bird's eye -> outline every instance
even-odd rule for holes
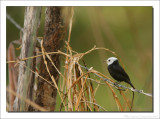
[[[109,62],[111,61],[109,60],[108,60]]]

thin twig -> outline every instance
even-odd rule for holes
[[[61,101],[62,101],[65,108],[66,111],[65,103],[64,105],[63,99],[57,84],[55,79],[53,75],[51,74],[49,69],[47,65],[46,56],[45,50],[43,46],[43,39],[41,42],[41,48],[44,61],[47,71],[55,86],[61,99]]]
[[[97,83],[98,84],[105,85],[105,83],[101,83],[91,78],[86,78]]]
[[[21,59],[17,59],[20,61],[25,61],[26,60],[35,58],[43,56],[43,54],[38,55],[34,56],[33,56]],[[68,55],[60,51],[56,51],[58,52],[50,52],[46,53],[47,55],[56,54],[60,54],[70,57],[70,55]],[[13,63],[18,61],[8,61],[5,63]]]
[[[79,101],[82,102],[89,103],[93,104],[97,106],[105,111],[108,111],[106,109],[96,103],[88,101]]]
[[[16,26],[19,30],[23,32],[25,30],[11,17],[7,12],[6,16],[9,21]]]

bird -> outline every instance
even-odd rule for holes
[[[128,75],[119,63],[118,59],[115,57],[111,57],[109,58],[106,60],[105,60],[108,65],[108,71],[113,78],[117,81],[119,82],[117,83],[123,82],[123,81],[129,84],[130,84],[131,88],[132,86],[134,90],[135,88],[131,82],[131,81]],[[132,91],[133,93],[132,103],[131,105],[130,112],[132,109],[134,97],[134,91]]]
[[[129,76],[128,75],[119,63],[118,59],[115,57],[111,57],[107,59],[106,62],[108,65],[108,70],[110,74],[116,81],[121,82],[123,81],[129,84],[135,89],[135,88],[131,82]]]

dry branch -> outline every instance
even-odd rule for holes
[[[32,56],[34,55],[34,51],[36,42],[37,31],[40,21],[41,11],[41,7],[26,7],[25,14],[24,26],[22,42],[22,46],[21,50],[20,59],[21,59]],[[33,90],[32,92],[33,86],[33,81],[34,74],[31,72],[27,70],[25,70],[25,68],[23,65],[26,65],[29,68],[34,70],[34,63],[33,59],[30,59],[26,61],[20,61],[21,64],[24,64],[19,66],[19,70],[18,83],[17,94],[19,94],[25,98],[30,98],[28,99],[32,100],[32,96]],[[24,101],[21,101],[16,97],[14,105],[14,111],[28,111],[28,107],[25,103]]]

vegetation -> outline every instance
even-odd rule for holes
[[[153,71],[152,66],[152,41],[153,43],[152,34],[152,11],[152,7],[73,7],[74,11],[74,15],[72,9],[65,7],[63,13],[64,11],[64,21],[68,23],[68,30],[66,34],[65,41],[61,44],[65,46],[56,53],[61,55],[61,66],[59,71],[60,77],[57,88],[53,79],[53,83],[57,90],[57,98],[56,107],[55,111],[129,111],[132,96],[132,92],[129,90],[121,91],[123,90],[118,90],[113,86],[106,82],[101,78],[94,74],[97,74],[113,81],[107,70],[107,66],[104,62],[107,58],[111,56],[115,56],[119,58],[121,63],[129,75],[131,80],[137,90],[138,89],[142,90],[145,92],[152,93],[152,86],[153,82],[152,75]],[[152,97],[150,97],[136,93],[135,94],[134,106],[133,111],[153,111]],[[19,24],[23,27],[24,17],[24,7],[7,7],[7,13]],[[9,43],[20,38],[20,31],[7,19],[7,48],[8,50]],[[45,9],[43,6],[40,27],[38,33],[38,37],[43,37],[45,17]],[[43,55],[49,53],[44,51],[41,56],[50,57],[49,55]],[[87,70],[80,66],[86,66],[91,70]],[[19,54],[19,50],[15,50],[17,57]],[[128,87],[130,86],[122,82],[121,85],[125,85]],[[9,79],[9,75],[7,73],[7,83]],[[20,45],[15,45],[16,49]],[[50,61],[53,66],[53,63],[51,59]],[[18,15],[17,11],[21,11]],[[41,107],[37,107],[40,111]],[[43,49],[43,46],[40,47]]]

